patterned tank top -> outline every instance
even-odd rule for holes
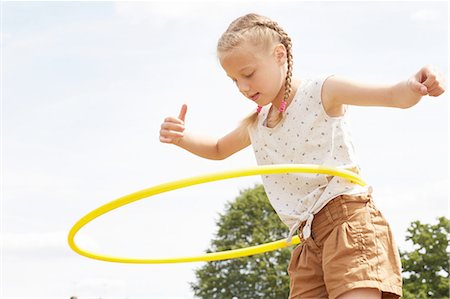
[[[273,128],[266,127],[265,122],[271,105],[264,106],[258,116],[257,125],[249,129],[250,137],[258,165],[285,164],[314,164],[359,171],[345,113],[339,117],[329,117],[323,107],[321,97],[322,85],[328,76],[324,76],[317,79],[303,79],[291,103],[286,109],[284,118]],[[355,194],[369,191],[369,187],[362,187],[340,177],[334,177],[318,174],[285,173],[287,174],[263,175],[262,179],[266,193],[272,205],[280,218],[290,229],[288,240],[295,234],[302,222],[306,221],[302,233],[304,240],[310,236],[313,217],[318,212],[331,200],[340,194]]]

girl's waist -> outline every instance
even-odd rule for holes
[[[364,208],[367,203],[372,201],[372,191],[370,186],[367,192],[355,194],[342,194],[337,196],[332,199],[318,212],[314,216],[311,226],[311,235],[320,234],[322,230],[332,229],[334,226],[347,220],[349,216],[359,209]],[[307,221],[303,221],[298,228],[298,234],[302,240],[302,233]]]

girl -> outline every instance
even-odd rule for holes
[[[410,79],[391,86],[369,86],[345,80],[336,76],[296,79],[292,77],[292,48],[291,39],[276,22],[256,14],[249,14],[234,20],[218,41],[217,52],[222,67],[235,83],[241,93],[257,105],[257,109],[233,131],[218,140],[206,140],[184,132],[184,122],[187,108],[184,104],[178,117],[167,117],[161,127],[160,142],[174,144],[204,158],[217,160],[224,159],[252,144],[258,164],[281,164],[290,163],[323,165],[346,168],[359,173],[345,117],[347,105],[396,107],[405,109],[416,104],[424,95],[439,96],[445,91],[435,71],[428,67],[424,67]],[[402,295],[400,258],[389,225],[372,201],[371,187],[361,187],[338,177],[326,177],[322,175],[286,174],[282,175],[267,175],[262,177],[266,192],[274,208],[281,219],[290,229],[289,240],[297,231],[302,242],[293,252],[288,270],[290,277],[290,298],[398,298]]]

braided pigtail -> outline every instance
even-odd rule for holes
[[[258,22],[257,25],[260,26],[264,26],[271,29],[279,34],[280,38],[280,42],[284,45],[286,49],[287,59],[287,72],[285,80],[284,93],[284,97],[280,107],[277,111],[273,110],[271,114],[272,115],[268,120],[268,126],[273,127],[281,121],[284,116],[284,113],[286,106],[287,101],[292,91],[292,68],[293,64],[292,47],[292,43],[291,39],[288,35],[276,22],[272,21],[267,21],[265,22]]]

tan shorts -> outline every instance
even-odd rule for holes
[[[401,264],[398,250],[387,222],[384,217],[374,205],[371,194],[360,194],[356,195],[342,195],[335,198],[313,217],[311,237],[305,240],[300,236],[302,243],[294,249],[288,270],[290,277],[290,299],[307,298],[328,298],[333,299],[346,292],[358,288],[376,288],[382,292],[382,298],[399,298],[402,294]],[[298,231],[302,231],[303,224]]]

